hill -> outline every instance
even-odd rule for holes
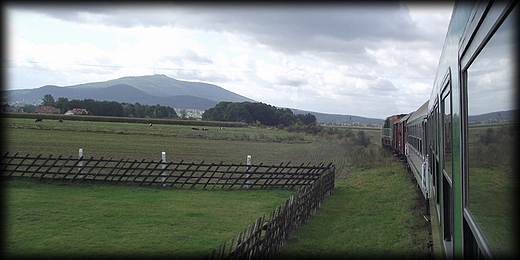
[[[520,110],[510,110],[508,111],[500,111],[494,112],[478,115],[472,115],[468,116],[468,120],[470,124],[474,124],[479,123],[477,124],[488,123],[492,123],[508,121],[515,121],[518,119],[518,115],[520,115]]]
[[[254,100],[247,98],[224,89],[216,85],[206,83],[182,81],[170,78],[164,75],[148,75],[150,76],[127,77],[101,82],[88,83],[62,87],[49,85],[33,89],[11,90],[4,92],[2,99],[11,102],[23,100],[28,103],[39,102],[45,94],[50,94],[56,99],[60,97],[65,97],[69,99],[87,99],[102,100],[133,103],[138,102],[142,104],[153,105],[159,104],[176,108],[193,109],[204,110],[213,107],[221,101],[242,102],[255,102]]]
[[[295,109],[292,109],[293,113],[298,114],[305,114],[309,113],[314,115],[318,122],[328,124],[342,125],[363,126],[380,126],[384,123],[384,119],[368,118],[358,116],[350,115],[330,114],[314,112],[307,111]]]
[[[192,82],[177,80],[164,75],[131,76],[100,82],[95,82],[66,86],[48,85],[32,89],[9,90],[2,92],[2,102],[12,103],[18,101],[25,103],[39,104],[45,94],[51,94],[56,100],[60,97],[65,97],[70,100],[75,99],[81,100],[86,99],[114,101],[134,104],[138,102],[145,105],[161,105],[179,109],[207,110],[222,101],[239,102],[257,102],[254,100],[234,93],[216,85],[199,82]],[[384,120],[347,115],[328,114],[292,109],[295,114],[313,114],[319,123],[347,125],[381,125]]]

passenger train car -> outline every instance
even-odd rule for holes
[[[428,170],[427,145],[426,136],[426,129],[428,102],[425,102],[420,108],[410,114],[406,124],[406,137],[404,137],[405,149],[404,155],[406,159],[409,170],[414,176],[425,200],[428,200],[428,193],[429,179],[427,174]]]
[[[434,254],[436,258],[455,258],[497,259],[517,257],[519,251],[516,188],[518,177],[517,157],[518,117],[518,84],[516,80],[518,65],[516,25],[518,17],[518,1],[488,1],[462,2],[455,3],[429,100],[412,113],[387,117],[382,130],[382,146],[391,149],[397,155],[403,158],[427,202],[427,218],[431,223]]]

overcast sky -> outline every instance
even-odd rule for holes
[[[51,85],[64,86],[109,80],[129,76],[164,74],[175,79],[211,83],[252,99],[279,107],[286,107],[318,112],[380,118],[399,113],[408,113],[416,109],[429,98],[453,6],[452,3],[441,1],[438,5],[401,2],[369,4],[283,5],[176,5],[170,4],[92,5],[38,5],[34,3],[21,5],[8,4],[4,6],[4,64],[6,89],[25,89]]]

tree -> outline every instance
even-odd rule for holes
[[[68,98],[64,97],[59,97],[57,101],[55,103],[54,101],[54,106],[58,108],[60,108],[61,111],[66,111],[70,109],[71,108],[67,107],[67,103],[69,102]]]
[[[55,101],[54,100],[53,96],[50,94],[45,94],[42,100],[42,105],[47,106],[54,106]]]
[[[123,109],[123,113],[125,117],[135,117],[135,108],[133,104],[126,103],[122,103]]]
[[[145,106],[142,105],[138,102],[136,102],[135,105],[135,113],[136,117],[143,118],[146,116],[145,111],[146,113],[145,109]]]
[[[287,127],[291,125],[295,122],[295,117],[291,110],[287,111],[279,117],[279,125],[284,125],[282,126]]]
[[[35,106],[31,104],[27,104],[23,107],[23,111],[26,112],[31,113],[35,112]]]
[[[313,115],[309,113],[308,113],[304,115],[303,114],[299,114],[297,115],[298,119],[304,123],[306,125],[308,125],[316,122],[316,117]]]
[[[185,109],[183,109],[180,111],[180,115],[181,119],[186,119],[187,117],[187,113]]]
[[[226,121],[243,122],[249,123],[250,124],[254,122],[254,119],[250,113],[244,106],[243,104],[239,103],[231,103],[227,106],[226,113]]]
[[[365,132],[361,130],[361,131],[358,132],[356,142],[357,144],[362,146],[367,148],[370,143],[370,136],[365,135]]]
[[[257,102],[249,102],[235,103],[226,101],[222,101],[214,107],[207,110],[202,114],[202,119],[205,120],[220,121],[243,122],[250,124],[256,123],[268,126],[287,127],[299,121],[306,125],[311,125],[316,124],[316,117],[310,113],[303,115],[294,115],[292,111],[288,108],[280,109],[268,104]]]

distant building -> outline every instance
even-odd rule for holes
[[[88,111],[86,109],[82,108],[72,108],[74,109],[69,110],[64,114],[67,115],[84,115],[88,114]]]
[[[37,106],[35,109],[35,113],[46,114],[60,114],[60,109],[52,106]]]
[[[8,104],[7,106],[3,106],[3,111],[6,112],[24,112],[24,111],[23,107],[9,106]]]

